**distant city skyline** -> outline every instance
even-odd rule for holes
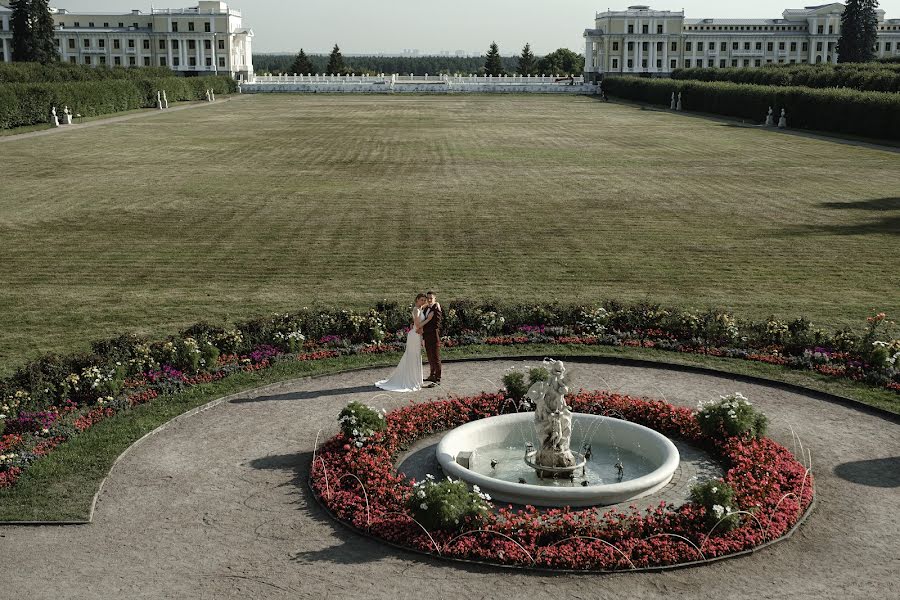
[[[559,3],[546,0],[459,0],[441,7],[429,6],[421,0],[388,0],[381,2],[366,0],[306,0],[300,4],[273,0],[230,0],[229,7],[242,10],[245,24],[254,30],[254,53],[295,53],[302,47],[308,54],[328,53],[336,42],[345,54],[436,55],[481,55],[491,42],[496,40],[503,55],[517,55],[527,41],[539,56],[564,46],[580,53],[584,52],[583,30],[592,26],[594,14],[608,9],[620,10],[634,4],[634,0],[611,3],[607,0],[568,0]],[[660,0],[643,3],[660,10],[684,10],[688,18],[776,18],[786,9],[826,3],[790,0],[759,0],[743,3],[733,2],[723,3],[706,0]],[[57,0],[52,6],[76,12],[127,12],[133,9],[149,11],[152,3],[138,0]],[[197,4],[188,0],[154,0],[152,6],[158,8],[176,8]],[[900,18],[900,0],[880,1],[889,18]]]

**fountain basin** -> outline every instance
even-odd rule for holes
[[[446,476],[476,485],[497,500],[516,504],[549,507],[578,507],[615,504],[651,494],[666,486],[672,478],[680,462],[678,450],[670,440],[656,431],[634,423],[609,417],[576,413],[572,415],[573,429],[572,445],[591,444],[595,456],[587,464],[594,474],[586,477],[587,485],[539,481],[536,475],[510,480],[509,470],[500,469],[504,474],[497,477],[462,465],[458,458],[472,467],[482,454],[485,458],[500,449],[508,449],[507,454],[522,449],[515,461],[530,471],[524,460],[526,442],[533,442],[534,412],[496,416],[467,423],[447,433],[437,446],[437,458]],[[596,475],[604,469],[613,469],[609,458],[617,455],[634,457],[626,468],[627,478],[621,481]],[[525,479],[527,483],[519,483],[517,479]]]

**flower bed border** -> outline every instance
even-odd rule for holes
[[[395,517],[410,517],[406,507],[415,482],[396,470],[397,453],[415,441],[474,421],[509,412],[509,399],[502,393],[485,393],[409,405],[389,413],[386,431],[375,433],[368,442],[354,444],[341,432],[314,449],[307,485],[319,504],[331,517],[347,527],[390,546],[441,559],[483,565],[552,572],[597,573],[655,571],[705,564],[754,552],[791,536],[814,509],[815,481],[811,470],[785,447],[772,440],[702,433],[692,411],[666,402],[606,392],[581,392],[572,396],[573,410],[596,414],[622,411],[620,416],[669,435],[679,435],[689,442],[714,447],[729,466],[725,481],[739,485],[742,507],[751,518],[732,532],[721,530],[712,536],[724,519],[712,526],[704,509],[690,502],[678,507],[664,504],[641,512],[633,505],[626,511],[611,508],[601,516],[596,507],[578,510],[566,507],[550,510],[549,522],[541,520],[541,512],[530,506],[520,510],[508,505],[485,521],[466,522],[459,531],[437,530],[433,536],[417,521],[400,525]],[[471,534],[482,536],[456,550],[457,556],[444,556],[452,543]],[[705,555],[702,548],[708,541],[714,543]],[[792,496],[793,500],[778,512],[782,503]],[[765,511],[753,516],[753,505]],[[382,527],[380,535],[373,532],[376,525]],[[658,538],[666,538],[668,543],[653,542]],[[558,546],[572,539],[571,547]],[[364,511],[366,530],[361,530]]]

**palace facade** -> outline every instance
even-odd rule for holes
[[[220,74],[246,78],[253,72],[252,57],[252,30],[243,26],[241,11],[229,8],[225,2],[200,0],[197,6],[178,9],[153,9],[148,13],[137,10],[113,14],[73,13],[63,9],[52,9],[56,27],[55,36],[61,60],[91,66],[119,66],[124,67],[147,66],[165,67],[184,75]],[[11,10],[0,4],[0,61],[12,61]]]
[[[813,64],[838,61],[837,45],[840,34],[841,16],[845,6],[840,2],[783,11],[781,19],[686,19],[683,11],[656,10],[644,5],[631,6],[623,11],[609,11],[596,14],[595,28],[585,30],[585,76],[594,80],[606,74],[648,74],[652,76],[668,76],[675,68],[706,67],[716,68],[735,67],[760,67],[765,65],[794,63]],[[878,10],[878,40],[875,47],[877,57],[900,56],[900,19],[886,20],[884,10]]]

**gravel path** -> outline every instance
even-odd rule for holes
[[[818,504],[815,512],[793,538],[752,556],[701,567],[656,574],[577,575],[549,576],[458,565],[400,552],[359,536],[333,523],[310,497],[305,482],[316,432],[335,433],[338,410],[353,398],[388,408],[452,393],[459,394],[498,389],[501,375],[514,361],[448,364],[443,389],[399,397],[378,396],[371,383],[388,374],[385,368],[279,385],[254,392],[173,424],[134,448],[111,473],[97,507],[93,525],[80,527],[0,528],[0,563],[4,574],[0,598],[368,598],[507,598],[524,592],[529,598],[544,593],[553,598],[895,598],[900,560],[900,427],[891,420],[781,389],[735,381],[726,376],[704,375],[656,368],[572,363],[574,381],[586,389],[613,389],[630,394],[653,396],[688,405],[731,391],[741,391],[770,416],[774,439],[791,446],[790,424],[812,452],[817,481]]]

